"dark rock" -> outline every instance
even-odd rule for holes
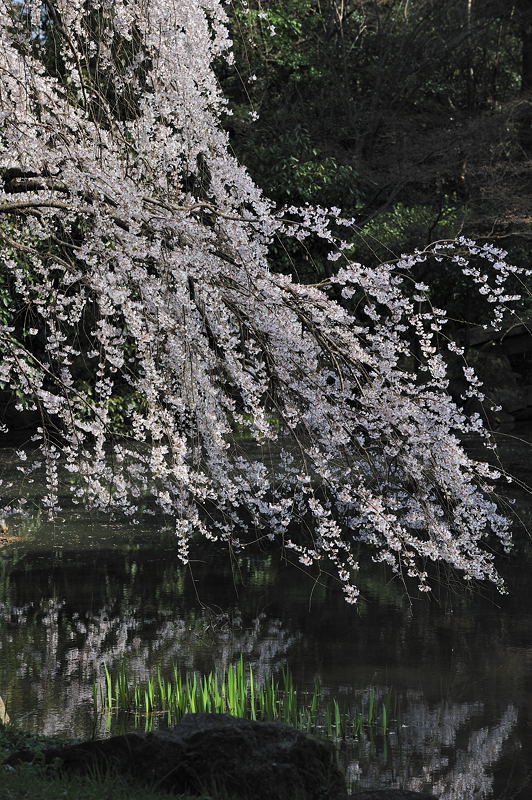
[[[201,794],[206,791],[219,790],[238,800],[325,800],[346,796],[345,780],[337,765],[335,750],[332,744],[278,722],[256,722],[219,714],[187,714],[175,728],[146,734],[134,733],[44,751],[45,763],[58,763],[62,770],[79,774],[110,770],[128,774],[136,779],[175,793]],[[22,754],[13,754],[7,762],[13,764],[25,759]]]

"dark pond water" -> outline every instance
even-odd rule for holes
[[[532,793],[532,550],[527,537],[520,532],[516,554],[500,565],[511,593],[502,598],[486,588],[472,593],[443,582],[431,598],[408,598],[403,587],[379,568],[369,567],[361,577],[363,600],[355,611],[345,604],[333,580],[317,582],[270,553],[230,563],[224,554],[198,556],[189,570],[177,563],[172,535],[156,527],[134,528],[80,515],[49,524],[36,513],[23,522],[12,524],[0,550],[0,694],[13,721],[32,731],[83,736],[93,732],[92,691],[94,680],[102,681],[102,662],[112,667],[125,662],[131,672],[141,677],[173,665],[205,672],[222,669],[244,653],[259,678],[288,664],[299,689],[309,688],[318,676],[325,690],[342,702],[366,696],[371,687],[379,694],[392,691],[401,713],[386,735],[364,736],[342,753],[352,790],[375,786],[428,789],[444,800],[530,799]],[[532,465],[530,445],[508,437],[503,442],[503,458],[508,467],[529,482]],[[532,520],[532,502],[518,493],[518,511],[524,520]],[[105,719],[96,721],[97,734],[105,735]]]

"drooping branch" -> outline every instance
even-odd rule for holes
[[[335,209],[297,208],[275,210],[231,154],[219,121],[225,106],[211,65],[231,53],[219,0],[46,0],[28,0],[16,8],[0,0],[0,177],[0,257],[12,297],[9,319],[0,326],[0,382],[23,398],[22,407],[40,409],[42,423],[35,435],[41,453],[24,461],[28,471],[44,468],[47,488],[41,503],[53,514],[58,507],[60,468],[78,475],[78,483],[68,485],[74,499],[98,508],[113,508],[136,519],[152,505],[175,521],[179,555],[185,560],[194,535],[243,546],[260,531],[294,553],[303,565],[333,564],[349,602],[357,601],[355,553],[362,542],[395,571],[405,571],[428,589],[427,562],[446,562],[470,577],[501,582],[483,539],[492,533],[505,548],[509,545],[508,524],[498,512],[489,486],[498,473],[466,456],[458,437],[474,432],[487,438],[480,418],[466,415],[448,396],[447,352],[462,353],[444,339],[445,313],[430,307],[428,288],[413,277],[418,265],[441,258],[465,272],[498,314],[513,298],[507,286],[516,273],[499,250],[465,241],[440,243],[372,269],[352,261],[350,237],[352,222]],[[305,287],[276,272],[270,250],[280,236],[303,242],[308,237],[320,238],[331,264],[331,279]],[[273,475],[266,458],[248,456],[237,429],[255,444],[276,443],[281,462]],[[482,398],[473,372],[464,364],[467,393]],[[305,519],[308,535],[289,533],[293,518]],[[52,35],[58,63],[50,63],[46,37]]]

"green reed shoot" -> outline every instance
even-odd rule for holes
[[[113,705],[112,682],[112,678],[110,673],[106,665],[104,663],[105,679],[107,695],[107,705],[110,709]]]
[[[248,669],[249,675],[250,701],[250,716],[252,720],[256,720],[255,693],[255,686],[253,672],[250,664]]]
[[[229,713],[235,716],[267,721],[281,720],[305,731],[324,731],[334,739],[360,738],[365,731],[379,730],[386,738],[390,723],[390,706],[388,700],[377,696],[376,689],[370,688],[358,707],[341,707],[337,699],[330,699],[323,695],[319,681],[315,679],[313,691],[298,692],[294,685],[293,676],[287,668],[283,668],[280,683],[273,674],[259,684],[250,665],[246,666],[242,655],[235,664],[230,664],[222,675],[211,672],[207,675],[187,671],[184,677],[175,664],[168,678],[158,669],[155,676],[142,683],[128,676],[125,665],[113,676],[107,666],[103,665],[104,685],[98,692],[96,681],[93,688],[93,706],[95,714],[103,712],[112,718],[132,714],[137,722],[144,716],[149,729],[156,717],[164,716],[170,724],[175,724],[187,712]]]
[[[336,738],[341,738],[342,734],[342,725],[340,711],[338,703],[336,699],[333,700],[334,716],[334,730]]]
[[[356,739],[360,738],[363,732],[364,726],[364,716],[360,711],[354,715],[352,730],[353,732],[353,737]]]

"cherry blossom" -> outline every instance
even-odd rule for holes
[[[275,208],[232,155],[220,121],[227,108],[212,66],[218,59],[232,59],[224,9],[219,0],[0,0],[0,249],[13,300],[12,318],[0,325],[0,382],[17,394],[20,411],[37,410],[41,421],[22,465],[28,475],[43,471],[47,487],[40,502],[53,516],[66,494],[73,502],[128,515],[133,523],[144,513],[160,512],[174,519],[179,557],[186,562],[191,541],[198,536],[239,549],[264,535],[305,565],[336,572],[348,602],[356,603],[357,552],[363,544],[397,573],[413,577],[427,591],[430,562],[445,562],[469,579],[487,579],[504,589],[486,540],[491,536],[510,548],[509,524],[493,502],[496,473],[467,455],[462,444],[465,435],[489,437],[478,414],[467,415],[449,396],[447,356],[463,357],[462,350],[445,335],[446,312],[431,307],[428,287],[416,278],[416,267],[427,262],[453,264],[490,304],[495,325],[513,298],[512,277],[520,271],[507,263],[505,252],[464,239],[437,244],[371,269],[351,259],[350,234],[354,221],[335,208]],[[277,272],[269,251],[279,237],[320,238],[329,250],[331,278],[317,285],[302,285]],[[467,396],[483,397],[477,378],[463,360]],[[270,446],[281,454],[278,464],[270,465]],[[120,425],[113,409],[120,398]]]

